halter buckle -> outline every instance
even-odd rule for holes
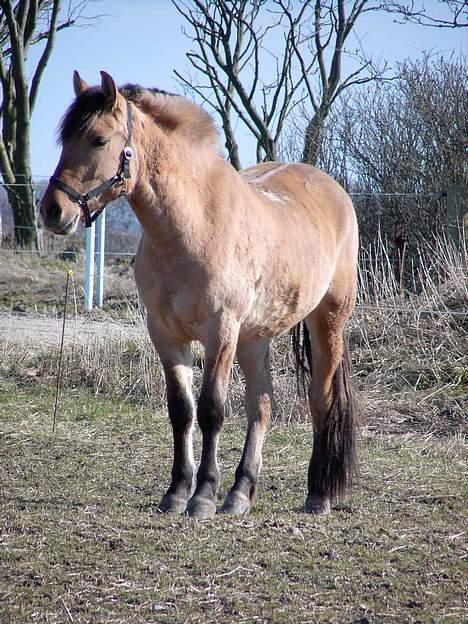
[[[124,178],[130,178],[131,174],[130,173],[130,161],[133,155],[133,151],[131,147],[127,146],[125,146],[123,152],[123,158],[122,165]]]

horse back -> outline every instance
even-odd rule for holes
[[[345,256],[348,263],[355,264],[357,256],[358,236],[357,220],[351,199],[344,189],[326,173],[310,165],[299,164],[264,163],[244,170],[240,174],[251,190],[252,196],[247,201],[246,228],[260,233],[266,241],[266,245],[270,250],[275,249],[277,257],[284,257],[282,261],[297,266],[302,271],[304,264],[317,267],[322,264],[329,267],[336,264],[339,256]],[[259,248],[262,241],[258,241]]]

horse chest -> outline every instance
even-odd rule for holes
[[[149,315],[165,332],[184,340],[204,340],[207,334],[207,326],[220,309],[230,309],[230,296],[226,289],[218,288],[212,289],[212,283],[204,276],[193,272],[188,269],[167,274],[165,271],[153,272],[139,270],[134,272],[140,297]]]
[[[178,335],[183,335],[188,338],[193,339],[198,327],[205,319],[195,287],[179,284],[179,280],[175,280],[170,284],[159,280],[152,280],[150,284],[145,279],[144,283],[136,281],[140,296],[149,315],[173,334]]]

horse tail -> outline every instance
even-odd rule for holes
[[[302,321],[294,326],[290,331],[290,336],[291,344],[294,356],[294,361],[296,376],[296,382],[299,395],[303,397],[307,397],[307,392],[312,376],[312,351],[309,331],[306,324]]]
[[[342,498],[353,479],[358,473],[358,467],[356,442],[357,434],[357,416],[356,403],[351,382],[351,376],[352,366],[347,342],[344,338],[344,345],[342,359],[334,374],[332,385],[332,401],[323,426],[317,429],[314,426],[314,441],[312,455],[309,466],[309,491],[320,496],[327,497],[332,501]]]
[[[341,498],[352,481],[358,474],[358,467],[356,441],[358,424],[357,407],[351,381],[352,365],[347,340],[343,335],[343,352],[341,360],[334,373],[332,384],[332,401],[325,418],[319,423],[314,423],[314,439],[312,455],[309,466],[308,481],[309,494],[332,501]],[[312,351],[309,330],[303,321],[291,329],[291,341],[295,357],[298,388],[301,395],[305,395],[313,374],[312,359]]]

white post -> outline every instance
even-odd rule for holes
[[[90,227],[86,228],[86,253],[85,268],[84,291],[84,302],[85,310],[90,311],[93,306],[94,274],[94,258],[95,236],[95,225],[93,222]]]
[[[104,267],[105,245],[105,209],[99,216],[96,221],[97,250],[96,255],[96,267],[97,271],[96,278],[96,306],[102,307],[103,303],[104,289]]]

